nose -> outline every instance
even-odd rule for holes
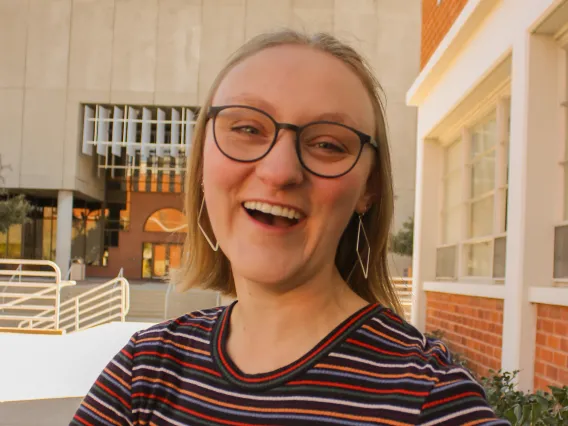
[[[301,183],[304,178],[304,171],[298,158],[295,143],[295,132],[287,129],[281,129],[278,135],[278,138],[271,150],[265,157],[258,161],[256,168],[256,174],[267,185],[277,188],[281,188],[293,186]]]

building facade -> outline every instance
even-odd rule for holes
[[[24,193],[34,206],[30,221],[0,236],[0,257],[55,259],[65,274],[73,258],[86,264],[87,276],[110,277],[122,270],[129,279],[161,278],[180,262],[183,235],[182,196],[183,173],[196,116],[214,77],[231,53],[245,41],[262,31],[286,27],[312,32],[325,30],[349,42],[368,56],[386,92],[396,189],[396,228],[413,214],[414,206],[416,108],[405,105],[405,93],[419,71],[419,40],[420,4],[412,0],[139,0],[1,0],[0,5],[0,156],[4,169],[4,184],[11,194]],[[396,276],[403,274],[409,260],[393,261]]]
[[[407,94],[407,103],[418,107],[415,243],[413,264],[414,276],[412,322],[424,331],[442,330],[451,348],[464,354],[473,370],[485,376],[490,369],[519,370],[519,383],[524,390],[568,383],[568,170],[568,80],[568,3],[564,0],[423,0],[421,71]]]

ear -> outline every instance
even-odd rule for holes
[[[369,189],[368,185],[366,185],[365,191],[362,193],[358,200],[356,204],[356,208],[355,209],[357,213],[362,214],[366,213],[368,210],[372,202],[373,195]]]

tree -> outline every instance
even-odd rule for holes
[[[31,209],[30,203],[25,199],[24,195],[11,196],[3,187],[5,181],[3,174],[5,170],[11,170],[11,167],[2,165],[1,155],[0,158],[0,233],[6,233],[12,225],[24,223]]]
[[[409,217],[403,224],[401,229],[395,234],[391,236],[390,251],[403,256],[413,256],[413,241],[414,221],[414,217]]]

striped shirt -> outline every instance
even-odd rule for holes
[[[449,352],[441,342],[429,340],[390,310],[376,304],[368,305],[345,320],[311,350],[295,362],[271,372],[259,374],[244,374],[229,358],[226,347],[229,320],[233,305],[195,312],[136,333],[103,371],[85,398],[70,425],[343,425],[347,426],[466,425],[510,425],[506,421],[497,419],[485,399],[483,389],[465,369],[451,364]]]

